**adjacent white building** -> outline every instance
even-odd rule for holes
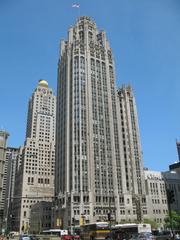
[[[56,110],[56,98],[53,93],[52,89],[48,88],[48,83],[44,80],[40,80],[29,102],[27,124],[25,144],[22,149],[22,158],[18,166],[18,170],[16,174],[16,183],[15,196],[13,206],[14,230],[19,231],[28,231],[30,224],[30,216],[31,206],[36,203],[44,200],[47,201],[52,201],[52,197],[54,196],[54,173],[55,151],[55,132]]]
[[[164,221],[164,220],[169,214],[169,208],[167,195],[167,191],[169,190],[173,190],[174,194],[174,202],[170,204],[170,208],[175,211],[179,211],[180,207],[180,175],[178,172],[174,171],[161,172],[155,171],[145,170],[145,178],[146,192],[147,198],[148,214],[148,218],[154,220],[158,223],[160,227],[163,227]]]
[[[145,170],[145,181],[147,198],[148,214],[148,218],[153,220],[157,222],[162,228],[164,221],[168,214],[168,204],[166,188],[166,184],[165,180],[163,176],[163,173],[156,171]]]

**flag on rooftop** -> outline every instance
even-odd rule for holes
[[[72,7],[75,8],[79,8],[80,6],[80,4],[73,4]]]

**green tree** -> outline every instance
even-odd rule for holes
[[[165,220],[165,227],[167,228],[171,228],[171,222],[172,220],[172,228],[176,230],[180,230],[180,210],[179,212],[171,211],[171,218],[172,218],[170,221],[170,217],[169,215],[165,218],[164,222]]]
[[[150,224],[151,225],[151,229],[153,229],[154,230],[158,228],[158,224],[152,219],[144,219],[144,221],[143,222],[147,224]]]

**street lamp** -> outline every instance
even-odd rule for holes
[[[139,195],[133,195],[133,197],[135,202],[136,208],[137,220],[140,224],[142,222],[143,218],[142,211],[141,200]]]
[[[165,187],[167,198],[168,208],[169,214],[170,224],[171,234],[173,230],[172,214],[172,211],[171,206],[175,201],[175,199],[174,190],[169,188],[168,183],[168,174],[167,177],[165,173],[164,176],[163,175],[165,182]],[[176,172],[172,171],[169,172],[172,174],[176,174]]]
[[[173,230],[172,215],[171,204],[173,204],[175,201],[174,190],[167,188],[166,189],[167,197],[168,207],[169,213],[170,223],[171,233]]]

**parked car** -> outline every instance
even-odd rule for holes
[[[154,235],[153,237],[152,233],[142,233],[138,234],[138,239],[143,240],[155,240]]]
[[[24,235],[20,235],[19,240],[31,240],[30,236],[29,236],[25,234]]]
[[[179,233],[176,233],[175,236],[175,240],[180,240],[180,237]]]
[[[34,235],[29,235],[30,239],[31,240],[38,240],[40,239],[36,236]]]
[[[80,240],[80,236],[78,235],[74,235],[73,238],[75,240],[75,239]]]
[[[172,235],[170,231],[165,231],[167,230],[163,231],[153,231],[153,236],[155,240],[167,240],[172,239]]]
[[[69,234],[67,235],[65,235],[61,236],[61,240],[73,240],[74,238],[74,236]]]
[[[19,240],[39,240],[39,238],[34,235],[29,235],[23,234],[25,235],[20,235]]]
[[[69,235],[65,235],[61,236],[61,240],[80,240],[80,236],[79,235],[75,235],[67,234]]]

